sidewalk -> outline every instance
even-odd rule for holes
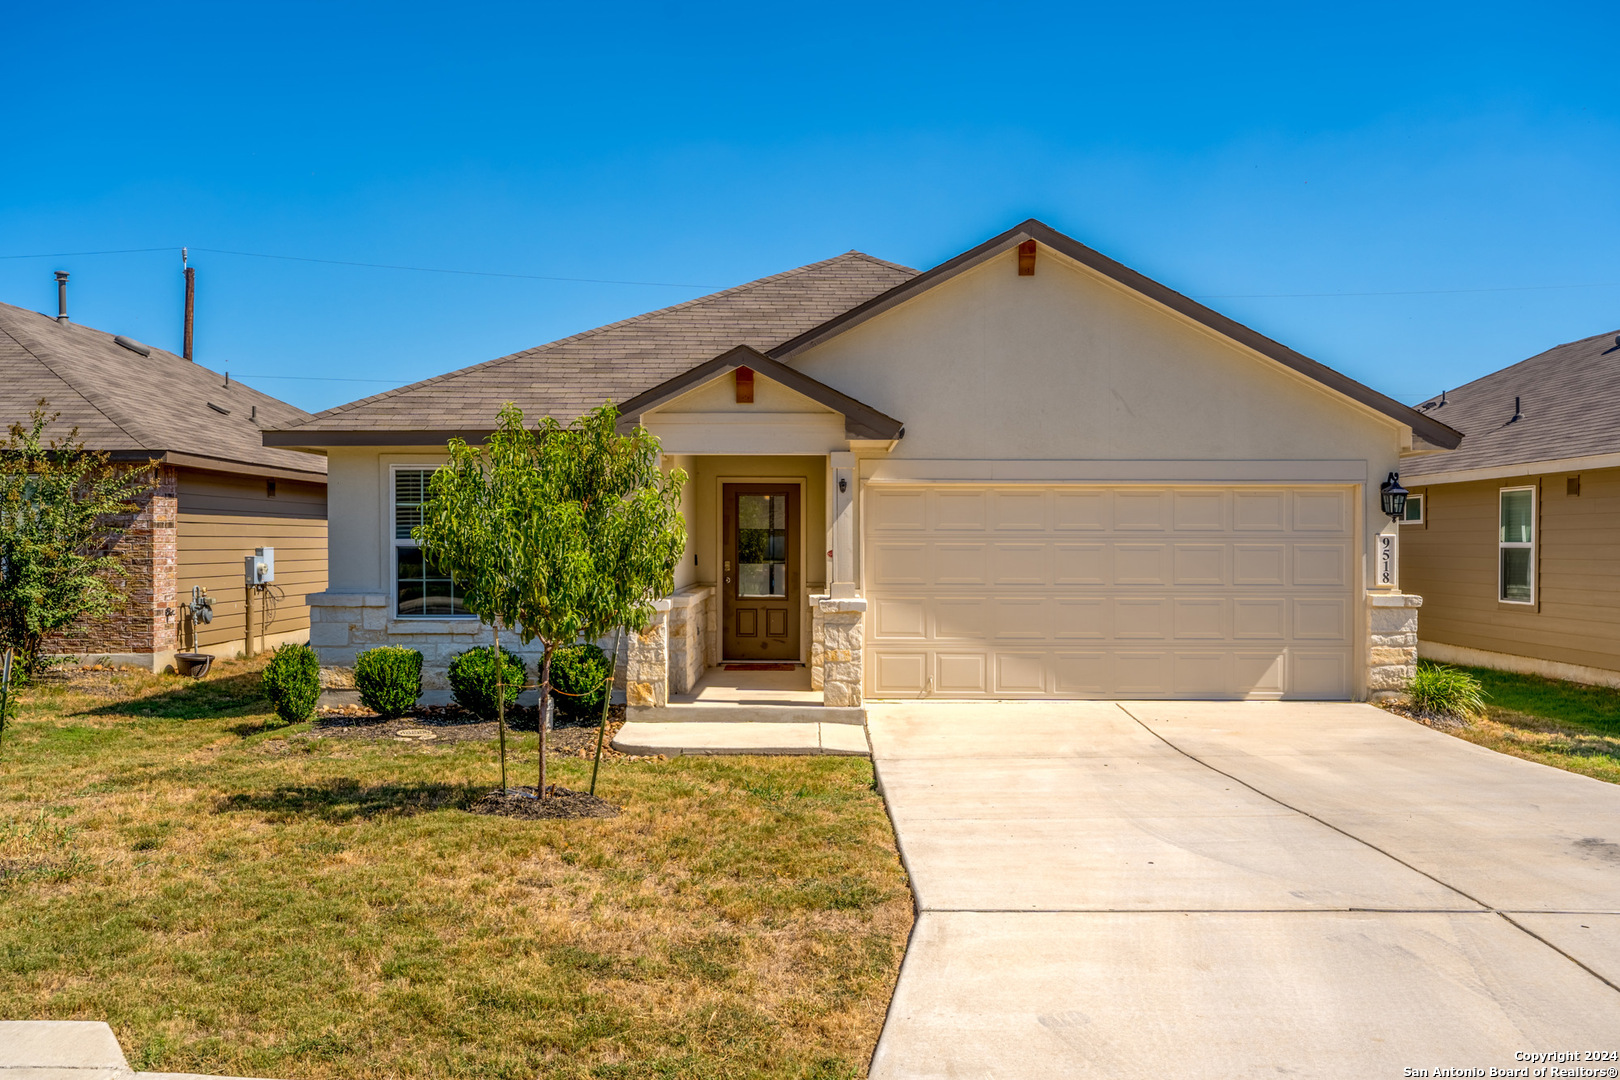
[[[0,1021],[0,1080],[167,1080],[245,1080],[241,1078],[206,1077],[196,1074],[137,1072],[131,1070],[112,1030],[106,1023],[83,1021]]]

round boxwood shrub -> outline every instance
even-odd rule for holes
[[[313,713],[320,694],[320,662],[314,650],[306,644],[285,644],[275,650],[262,675],[262,688],[276,714],[285,724],[304,722]]]
[[[356,658],[355,682],[363,704],[386,718],[396,718],[410,712],[421,694],[423,654],[416,650],[399,646],[382,646],[360,652]]]
[[[455,701],[460,707],[485,720],[497,719],[497,666],[494,646],[472,648],[456,655],[449,666],[448,675]],[[500,651],[503,663],[501,695],[505,699],[508,715],[512,712],[526,677],[526,666],[520,658],[503,647]]]
[[[611,659],[594,643],[583,643],[556,649],[553,653],[550,673],[556,712],[567,721],[577,723],[595,721],[599,716],[604,696],[608,691],[608,679],[611,674]]]

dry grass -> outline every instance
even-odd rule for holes
[[[868,762],[835,758],[747,758],[604,762],[600,793],[625,808],[612,820],[529,822],[465,813],[497,775],[490,744],[314,739],[272,725],[248,664],[222,664],[206,684],[140,675],[104,680],[94,691],[48,686],[32,691],[0,754],[0,1017],[108,1020],[136,1068],[286,1077],[851,1077],[865,1074],[911,925],[911,901]],[[589,762],[553,760],[553,777],[570,788],[587,785]],[[532,782],[534,736],[516,738],[517,782]]]
[[[1483,668],[1457,668],[1479,680],[1485,696],[1485,715],[1449,733],[1491,749],[1613,783],[1620,783],[1620,691],[1610,689]]]

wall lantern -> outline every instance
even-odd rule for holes
[[[1406,503],[1409,493],[1398,481],[1398,473],[1391,471],[1381,487],[1382,511],[1393,520],[1399,520],[1404,516]]]
[[[847,492],[848,486],[848,480],[844,477],[839,477],[837,482],[838,484],[838,489],[841,494]]]

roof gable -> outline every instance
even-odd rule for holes
[[[1105,256],[1037,220],[1031,219],[810,329],[768,351],[771,357],[785,362],[830,339],[1026,242],[1031,239],[1179,314],[1350,399],[1411,427],[1416,435],[1440,447],[1455,448],[1463,435],[1448,425],[1388,397],[1241,324]]]
[[[663,383],[619,405],[621,429],[633,428],[645,414],[741,367],[747,367],[844,416],[846,436],[852,439],[891,440],[903,437],[904,423],[747,346],[738,346]]]

